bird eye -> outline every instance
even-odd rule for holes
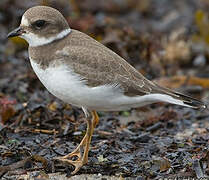
[[[43,26],[47,23],[46,22],[45,20],[38,20],[34,22],[33,25],[36,29],[41,29],[43,27],[45,27]]]

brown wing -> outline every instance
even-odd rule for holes
[[[123,88],[124,92],[129,96],[136,95],[140,95],[147,94],[151,92],[154,85],[151,81],[148,80],[129,64],[125,60],[115,53],[98,42],[86,35],[82,33],[74,30],[70,37],[68,42],[69,46],[59,52],[65,57],[65,62],[67,62],[70,66],[74,67],[75,73],[80,74],[86,80],[86,84],[93,87],[100,85],[110,84],[114,85],[118,85]]]

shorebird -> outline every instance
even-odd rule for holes
[[[106,47],[89,36],[79,31],[70,28],[66,20],[60,12],[53,8],[45,6],[36,6],[27,10],[22,17],[20,26],[8,34],[8,37],[20,36],[26,40],[29,44],[29,58],[33,69],[40,80],[50,93],[67,103],[82,108],[86,118],[87,124],[87,131],[81,142],[74,151],[63,157],[56,158],[62,161],[74,165],[76,169],[71,173],[74,174],[88,161],[88,156],[89,148],[93,132],[95,127],[99,122],[99,118],[96,111],[119,111],[139,107],[158,102],[165,102],[193,108],[205,108],[206,106],[201,102],[191,97],[182,94],[161,86],[147,79],[121,57]],[[70,159],[74,156],[78,156],[76,160]]]

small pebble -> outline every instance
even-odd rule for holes
[[[201,54],[196,57],[195,58],[193,62],[193,65],[197,67],[201,67],[205,66],[206,63],[206,59],[204,55]]]
[[[82,135],[82,132],[81,131],[77,131],[72,134],[76,136],[78,135]]]

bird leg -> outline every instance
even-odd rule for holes
[[[74,151],[70,153],[65,156],[57,158],[56,159],[63,162],[71,164],[74,166],[75,166],[75,170],[71,173],[73,175],[78,172],[81,167],[88,162],[88,156],[89,148],[92,136],[94,129],[98,123],[99,122],[99,118],[95,110],[91,112],[92,120],[91,117],[86,117],[87,123],[87,130],[85,135],[80,143]],[[70,158],[74,157],[75,156],[78,158],[75,160],[71,160]],[[82,152],[83,150],[83,154]]]

